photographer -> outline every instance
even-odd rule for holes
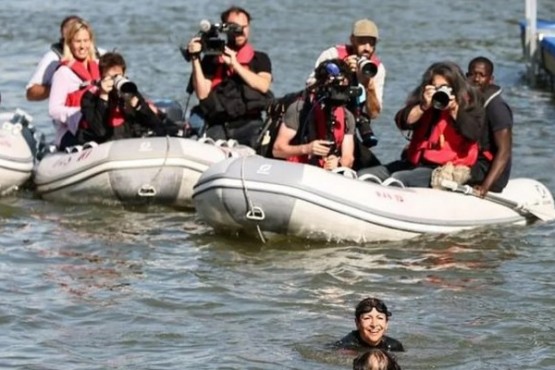
[[[221,20],[224,24],[219,31],[213,24],[210,30],[190,40],[185,57],[192,62],[192,75],[187,92],[194,91],[199,101],[199,106],[192,109],[201,113],[206,125],[206,135],[214,139],[235,139],[240,143],[254,147],[263,124],[261,113],[269,102],[271,98],[270,86],[272,80],[270,59],[266,53],[255,51],[248,41],[250,30],[250,15],[245,9],[238,7],[232,7],[221,13]],[[206,50],[208,38],[212,39],[225,29],[227,35],[227,41],[224,48],[217,54],[212,50]],[[205,54],[201,61],[201,53]],[[212,28],[216,28],[215,33]]]
[[[382,110],[383,92],[386,74],[386,70],[384,66],[376,55],[376,47],[379,37],[378,29],[373,21],[366,19],[362,19],[353,23],[350,39],[350,44],[340,44],[330,48],[321,53],[316,62],[316,67],[323,61],[337,58],[345,60],[352,74],[351,83],[355,86],[360,86],[363,94],[358,98],[352,100],[347,107],[355,116],[357,123],[356,157],[355,168],[359,169],[381,164],[369,149],[378,143],[370,126],[371,120],[377,118]],[[307,81],[307,85],[314,83],[314,73],[311,73]]]
[[[383,180],[390,176],[402,182],[406,187],[430,187],[433,171],[445,165],[456,167],[459,174],[455,180],[463,184],[468,178],[471,166],[475,165],[478,155],[478,142],[484,129],[484,112],[480,95],[466,80],[460,68],[453,62],[439,62],[431,65],[424,73],[420,84],[410,95],[405,106],[396,115],[395,120],[399,129],[412,131],[411,141],[403,154],[403,159],[388,164],[359,171],[359,175],[372,174]]]
[[[350,75],[347,64],[339,58],[334,60],[324,61],[315,71],[316,82],[305,91],[305,98],[299,100],[288,107],[274,144],[272,153],[275,158],[284,158],[290,161],[317,165],[329,171],[340,166],[351,168],[354,160],[354,139],[355,121],[351,112],[345,108],[351,96]]]
[[[99,67],[101,79],[97,85],[89,89],[83,96],[81,102],[82,117],[77,134],[79,145],[91,141],[101,143],[111,140],[144,136],[148,131],[158,136],[169,135],[175,136],[179,128],[174,124],[164,125],[163,116],[156,108],[145,101],[134,83],[125,78],[126,64],[122,56],[118,53],[110,52],[103,55],[99,61]]]

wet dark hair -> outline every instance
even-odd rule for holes
[[[232,6],[223,12],[222,11],[220,18],[223,23],[226,23],[228,18],[231,13],[240,13],[244,14],[247,18],[248,23],[252,22],[251,21],[251,18],[250,13],[245,10],[244,8],[237,6]]]
[[[353,370],[401,370],[400,366],[392,355],[386,351],[381,349],[373,349],[356,357],[353,361]],[[378,367],[369,367],[369,362],[372,357],[378,362]]]
[[[124,59],[122,55],[118,53],[114,52],[107,52],[99,58],[99,71],[101,76],[111,68],[115,66],[121,66],[125,74],[126,68],[126,64]]]
[[[494,65],[492,61],[486,57],[482,56],[478,56],[470,61],[468,65],[468,72],[472,69],[475,64],[482,63],[486,66],[486,69],[489,76],[493,75],[494,69]]]
[[[355,316],[357,320],[361,317],[360,316],[366,313],[371,312],[374,307],[378,312],[386,315],[387,320],[393,315],[387,308],[386,304],[381,300],[377,298],[370,297],[364,299],[357,304],[355,311]]]

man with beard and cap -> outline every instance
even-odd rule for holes
[[[477,163],[471,169],[471,178],[468,184],[473,185],[475,189],[481,196],[485,196],[489,191],[501,192],[508,182],[510,175],[511,168],[512,134],[513,118],[511,109],[501,96],[502,89],[494,83],[494,63],[486,57],[479,56],[471,60],[468,66],[467,77],[470,82],[481,90],[484,96],[484,103],[486,118],[486,125],[483,136],[480,142],[480,152]]]
[[[227,26],[227,43],[220,55],[206,54],[207,50],[203,50],[203,36],[193,37],[187,46],[186,57],[192,64],[192,76],[187,90],[190,94],[193,90],[199,101],[199,106],[192,109],[203,118],[206,126],[205,135],[217,140],[235,139],[241,144],[254,147],[263,125],[262,114],[272,97],[270,87],[272,80],[271,60],[265,52],[255,51],[249,40],[251,15],[241,7],[234,6],[221,13],[221,22]],[[205,55],[201,58],[203,51]]]
[[[361,95],[353,100],[348,106],[349,110],[354,114],[357,121],[357,136],[354,169],[359,169],[379,165],[379,161],[369,149],[377,144],[377,140],[370,126],[371,120],[378,117],[383,107],[383,93],[386,74],[386,70],[376,54],[376,49],[379,38],[378,28],[374,22],[368,19],[360,19],[353,23],[349,44],[338,44],[322,52],[318,58],[315,65],[319,65],[325,60],[340,58],[346,61],[353,75],[352,84],[360,86]],[[311,85],[316,81],[312,72],[307,81],[307,85]]]

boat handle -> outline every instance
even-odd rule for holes
[[[253,221],[261,221],[265,219],[265,215],[263,210],[260,207],[254,206],[246,213],[246,218]]]
[[[151,185],[147,184],[145,184],[141,186],[141,187],[138,191],[138,195],[142,197],[152,197],[156,195],[157,193],[156,189]]]

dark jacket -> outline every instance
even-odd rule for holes
[[[334,347],[342,349],[361,350],[367,349],[376,348],[388,351],[404,352],[404,348],[401,342],[393,338],[386,336],[383,337],[381,342],[377,346],[372,346],[362,340],[358,331],[359,330],[353,330],[353,331],[340,340],[334,343]]]
[[[88,91],[84,95],[81,102],[81,110],[85,126],[78,130],[77,137],[80,144],[90,141],[101,143],[111,140],[144,136],[150,132],[155,136],[160,136],[169,135],[174,136],[178,129],[176,125],[169,122],[165,122],[165,118],[161,115],[156,114],[145,100],[140,94],[137,97],[139,98],[138,109],[127,110],[123,109],[123,100],[114,95],[110,95],[109,101],[102,100],[98,95]],[[111,113],[115,108],[114,104],[119,104],[121,110],[124,116],[124,122],[121,126],[113,127],[110,123],[110,119]]]

